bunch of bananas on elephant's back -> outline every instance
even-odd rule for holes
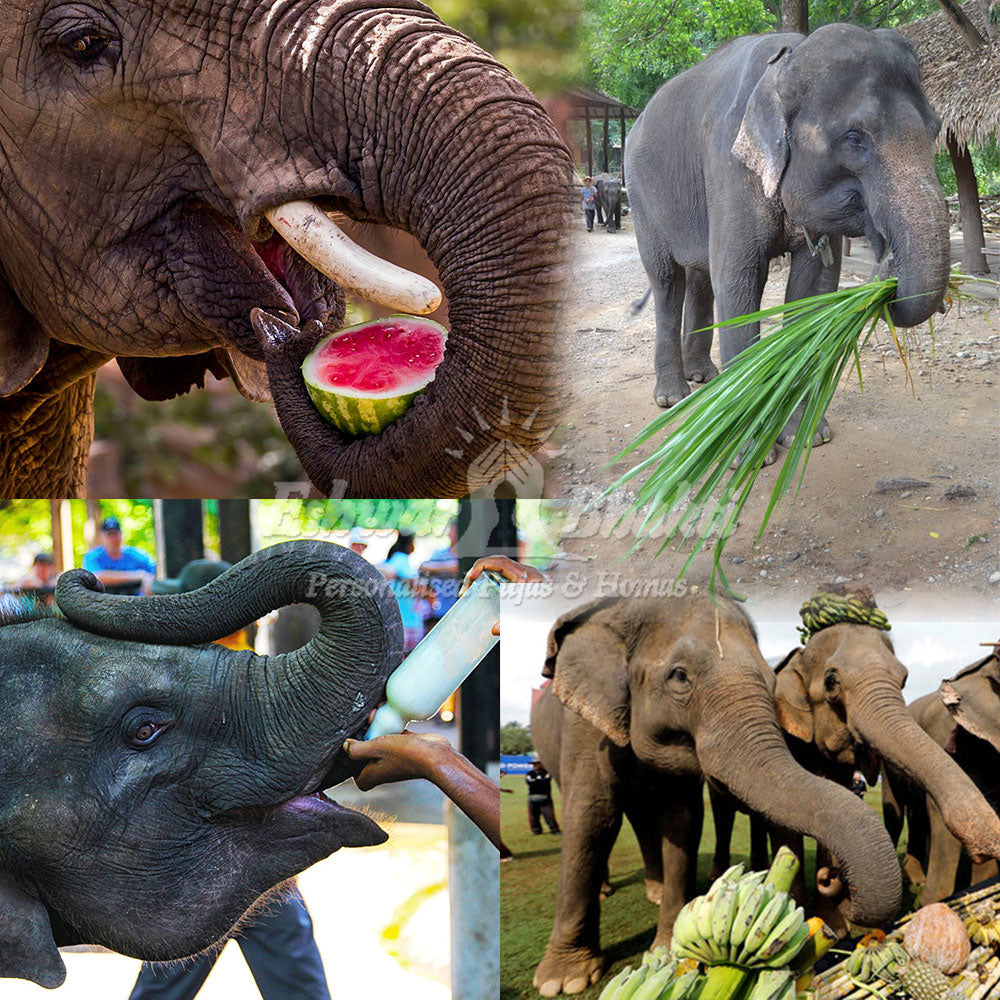
[[[788,894],[800,864],[792,851],[781,848],[768,872],[745,873],[742,864],[732,867],[713,883],[708,893],[689,902],[678,914],[673,928],[672,951],[676,959],[694,961],[702,978],[698,1000],[795,1000],[797,989],[808,981],[813,963],[833,945],[834,933],[820,920],[807,921],[801,909]]]

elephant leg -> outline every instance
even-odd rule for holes
[[[597,213],[596,221],[598,225],[605,225],[605,214],[602,207],[603,197],[599,191],[595,200],[596,213]]]
[[[956,890],[956,877],[962,850],[961,843],[949,831],[934,800],[928,796],[927,803],[929,823],[930,849],[926,883],[921,896],[921,905],[939,901],[951,895]]]
[[[599,980],[605,966],[599,943],[599,899],[602,883],[607,875],[609,855],[621,826],[622,810],[613,794],[606,789],[575,785],[564,791],[562,844],[554,926],[543,957],[534,974],[534,984],[543,996],[578,993]]]
[[[996,877],[1000,872],[1000,864],[995,860],[989,860],[979,863],[974,863],[972,867],[972,884],[975,885],[988,879]]]
[[[712,327],[714,316],[714,299],[710,278],[707,272],[689,268],[686,275],[686,288],[682,345],[682,353],[685,377],[689,381],[697,383],[707,382],[719,373],[711,357],[714,330],[705,328]]]
[[[698,848],[701,837],[704,815],[704,803],[701,779],[693,780],[680,780],[676,782],[676,794],[671,794],[663,813],[662,842],[663,889],[656,935],[652,946],[669,945],[675,920],[686,901],[694,897],[696,890]]]
[[[769,868],[770,862],[768,851],[768,833],[767,824],[763,817],[757,813],[751,812],[749,816],[750,826],[750,866],[752,871],[762,871]]]
[[[907,826],[907,836],[906,851],[902,866],[904,874],[910,883],[915,886],[924,885],[927,877],[926,868],[929,852],[929,824],[925,793],[920,793],[906,804],[905,815]]]
[[[642,856],[645,870],[645,891],[647,899],[656,905],[661,904],[664,878],[662,853],[663,821],[660,808],[650,808],[649,803],[632,802],[626,806],[625,813],[635,832]]]
[[[807,246],[803,245],[792,252],[790,272],[786,288],[785,301],[790,302],[814,295],[836,291],[839,283],[842,254],[842,241],[840,237],[831,237],[832,262],[825,266],[821,255],[813,256]],[[779,443],[786,447],[791,446],[803,414],[805,405],[803,400],[792,414],[778,438]],[[824,416],[820,421],[813,436],[812,447],[818,447],[831,440],[831,431]]]
[[[654,363],[656,374],[654,397],[657,405],[666,408],[677,404],[691,392],[684,375],[681,345],[681,332],[685,287],[685,274],[683,269],[675,266],[672,274],[663,282],[653,281],[652,287],[655,307],[656,335]]]
[[[710,801],[715,831],[715,845],[712,865],[709,878],[714,881],[731,866],[731,840],[736,810],[735,800],[728,793],[710,788]]]
[[[621,200],[619,198],[614,207],[614,217],[615,231],[621,230]]]
[[[897,845],[904,825],[902,778],[890,774],[885,766],[882,766],[882,786],[883,820],[893,845]]]

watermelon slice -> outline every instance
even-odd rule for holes
[[[341,330],[322,339],[304,361],[302,369],[309,396],[324,418],[343,433],[356,437],[380,433],[409,409],[417,395],[425,390],[443,359],[447,330],[439,324],[421,317],[395,315]]]

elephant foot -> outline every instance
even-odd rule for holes
[[[658,378],[654,394],[656,405],[662,408],[669,408],[681,402],[691,391],[686,381],[678,375],[663,375]]]
[[[605,880],[602,884],[599,893],[599,899],[604,900],[614,894],[615,890],[608,881]]]
[[[776,449],[773,445],[764,457],[763,466],[769,466],[775,462],[778,454]],[[742,459],[743,453],[741,450],[740,456],[731,463],[731,468],[736,469]]]
[[[570,994],[578,994],[599,981],[604,969],[604,958],[600,953],[589,948],[567,949],[554,949],[551,942],[544,957],[536,969],[532,983],[543,997],[552,997],[561,993]]]
[[[688,381],[699,384],[706,383],[717,376],[719,373],[718,369],[710,359],[694,359],[689,362],[685,361],[685,374]]]
[[[920,861],[912,856],[908,855],[905,859],[902,866],[903,874],[911,885],[916,886],[923,886],[926,882],[926,874]]]
[[[662,882],[646,878],[645,881],[645,892],[647,900],[655,905],[659,906],[662,900],[663,886]]]
[[[792,444],[799,425],[800,413],[796,411],[786,424],[778,438],[778,443],[787,448]],[[819,447],[831,440],[831,432],[828,422],[822,417],[811,442],[813,448]]]

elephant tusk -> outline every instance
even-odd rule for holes
[[[267,219],[283,239],[308,263],[339,284],[378,304],[408,313],[421,315],[433,312],[441,304],[441,292],[432,281],[375,256],[356,244],[314,203],[300,200],[286,203],[265,212]]]

